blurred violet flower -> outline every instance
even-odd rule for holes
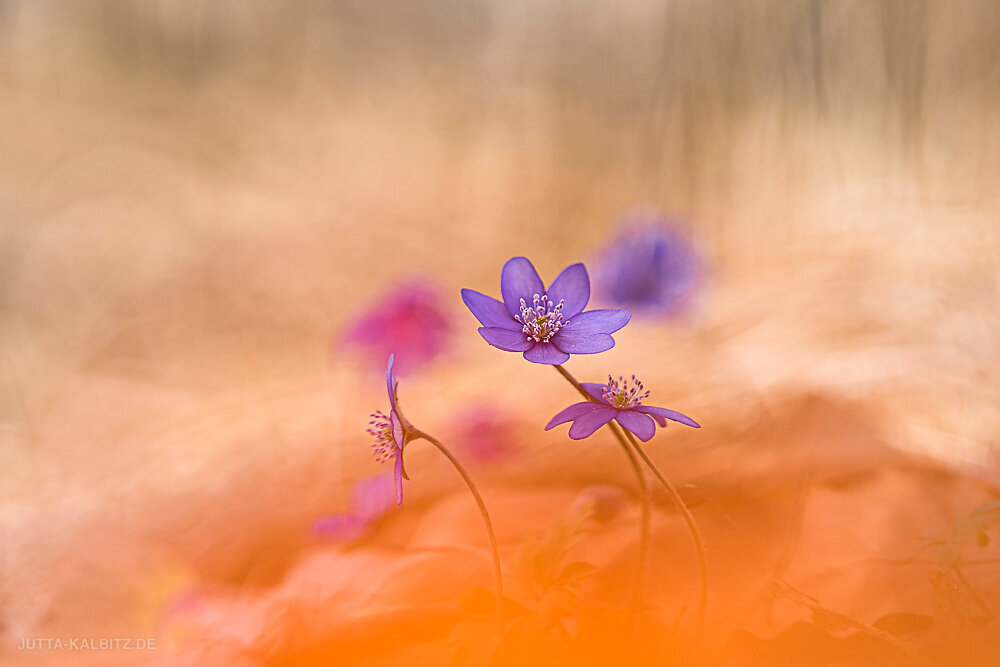
[[[513,257],[502,267],[500,285],[503,302],[469,289],[461,289],[463,301],[482,325],[478,331],[489,344],[505,351],[522,352],[525,359],[534,363],[556,365],[564,363],[573,354],[593,354],[611,349],[616,344],[611,335],[626,325],[631,316],[626,310],[584,310],[590,298],[590,281],[585,265],[578,263],[565,267],[546,290],[536,270],[526,257]]]
[[[381,474],[358,481],[353,488],[347,513],[340,515],[333,515],[316,520],[312,525],[311,531],[314,535],[348,541],[357,539],[365,535],[373,522],[382,517],[393,505],[394,484],[390,475]]]
[[[404,428],[396,408],[396,391],[397,381],[393,370],[394,356],[390,354],[386,371],[386,381],[390,407],[388,415],[378,411],[371,414],[370,425],[367,430],[375,439],[372,446],[376,461],[381,463],[393,458],[394,462],[393,478],[394,477],[397,504],[402,505],[402,480],[404,476],[402,453],[405,436]]]
[[[432,282],[417,279],[400,283],[393,287],[386,296],[377,300],[348,324],[341,339],[345,345],[361,350],[371,358],[382,359],[391,352],[399,353],[406,370],[414,370],[432,361],[449,348],[453,327],[442,291]]]
[[[644,442],[650,440],[655,432],[654,420],[662,427],[666,427],[668,419],[699,429],[699,424],[683,414],[666,408],[642,405],[642,401],[649,396],[649,391],[645,391],[643,385],[633,375],[630,382],[621,377],[615,380],[609,375],[608,384],[580,383],[594,401],[577,403],[566,408],[553,417],[544,429],[549,430],[562,423],[573,422],[568,433],[570,438],[578,440],[588,437],[613,419]]]
[[[628,308],[640,313],[668,316],[678,313],[688,305],[700,282],[702,265],[700,257],[678,230],[650,216],[624,232],[608,246],[598,260],[594,280],[596,293],[609,304]]]

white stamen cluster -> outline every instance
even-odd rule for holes
[[[388,460],[394,456],[398,447],[393,437],[393,431],[391,422],[389,417],[380,411],[376,411],[370,415],[371,418],[369,422],[370,426],[366,431],[376,439],[372,444],[373,453],[377,462],[381,463]]]
[[[515,315],[515,319],[522,324],[522,331],[527,335],[528,339],[537,342],[547,342],[564,326],[570,323],[564,319],[562,313],[564,306],[564,300],[560,300],[558,305],[551,301],[546,294],[534,294],[531,306],[527,304],[524,298],[520,298],[520,316]]]
[[[607,385],[603,386],[602,398],[613,407],[620,409],[632,409],[641,405],[642,401],[651,394],[633,374],[628,382],[621,376],[616,380],[609,375]]]

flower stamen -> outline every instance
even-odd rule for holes
[[[537,342],[547,342],[563,327],[570,322],[563,317],[564,299],[562,299],[556,304],[548,298],[547,294],[540,295],[536,293],[533,297],[531,306],[527,304],[524,298],[520,298],[520,315],[514,315],[515,320],[522,324],[522,331],[527,335],[528,339]]]
[[[602,387],[602,399],[615,408],[626,410],[635,408],[641,405],[643,400],[650,396],[650,392],[644,389],[642,382],[633,374],[629,382],[621,376],[616,380],[609,374],[608,383]]]
[[[375,440],[371,445],[376,461],[379,463],[385,462],[394,456],[398,447],[393,437],[393,431],[391,422],[389,417],[380,411],[377,411],[370,414],[369,426],[366,430]]]

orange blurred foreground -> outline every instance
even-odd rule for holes
[[[170,649],[155,662],[164,665],[600,665],[613,664],[822,665],[995,664],[1000,656],[992,604],[1000,595],[996,548],[956,538],[947,550],[921,541],[921,536],[960,524],[960,517],[994,495],[988,485],[883,448],[867,423],[833,428],[845,406],[814,398],[783,406],[789,418],[746,434],[715,454],[742,459],[743,480],[727,479],[685,487],[710,552],[710,621],[700,650],[692,637],[697,578],[690,540],[676,511],[661,493],[656,496],[650,566],[644,577],[640,608],[630,626],[628,592],[637,557],[638,505],[628,489],[612,485],[547,485],[485,488],[501,542],[508,598],[506,644],[498,655],[488,551],[474,503],[459,491],[389,517],[371,538],[357,545],[313,549],[301,555],[277,584],[256,589],[200,588],[163,621]]]

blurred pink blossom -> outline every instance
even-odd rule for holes
[[[366,535],[371,525],[385,514],[393,505],[396,499],[393,478],[385,473],[357,481],[352,490],[348,511],[343,514],[328,516],[317,520],[312,524],[311,531],[313,535],[347,541],[358,539]]]
[[[397,368],[412,372],[434,360],[449,347],[453,333],[452,315],[446,305],[443,291],[433,282],[423,279],[412,279],[395,284],[383,296],[365,300],[363,310],[347,323],[340,340],[343,344],[360,352],[366,357],[381,364],[391,354],[395,353]]]

